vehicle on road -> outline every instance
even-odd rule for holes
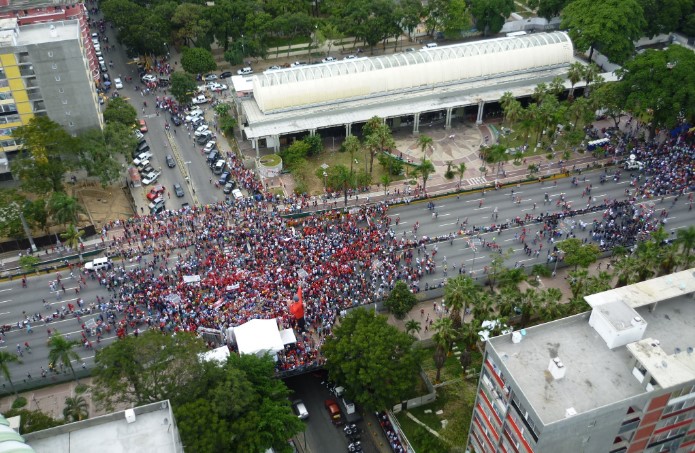
[[[152,214],[156,214],[162,212],[165,208],[165,203],[163,199],[159,199],[149,205],[151,215]]]
[[[305,405],[301,399],[297,399],[292,402],[292,408],[295,414],[298,418],[302,420],[306,420],[309,416],[308,412]]]
[[[232,181],[230,181],[226,183],[223,189],[223,193],[226,194],[230,194],[235,187],[235,183]]]
[[[204,124],[204,125],[199,126],[195,131],[194,134],[195,137],[202,135],[209,130],[209,126]]]
[[[432,43],[427,43],[422,49],[424,50],[436,48],[438,47],[437,43],[431,42]]]
[[[207,82],[214,81],[218,79],[218,76],[215,74],[207,74],[204,78],[205,81]]]
[[[342,416],[339,406],[336,400],[332,399],[327,399],[323,402],[325,407],[333,424],[337,426],[341,425],[343,423]]]
[[[182,197],[185,195],[181,185],[179,183],[175,183],[173,186],[174,191],[177,197],[181,198]]]
[[[114,84],[116,89],[123,89],[123,84],[121,79],[120,78],[116,78],[115,80],[114,78]]]
[[[218,184],[223,185],[225,185],[229,179],[231,175],[230,172],[226,171],[221,174],[219,179],[218,180]]]
[[[176,164],[175,160],[172,155],[167,155],[165,158],[167,165],[169,168],[173,168],[177,165]]]
[[[355,55],[346,55],[348,56],[344,57],[344,60],[349,60],[355,59],[359,58]]]
[[[308,64],[305,62],[297,61],[290,64],[290,66],[291,68],[303,66],[305,66]]]
[[[243,199],[243,195],[241,191],[237,188],[236,188],[232,190],[232,194],[235,200],[238,200],[236,201]]]
[[[216,141],[209,141],[205,146],[202,151],[206,154],[207,154],[216,149]]]
[[[136,158],[136,159],[141,161],[148,160],[152,157],[153,157],[153,154],[149,151],[140,151]]]
[[[253,74],[253,71],[251,67],[245,67],[238,70],[237,69],[237,74],[240,75],[248,75]]]
[[[219,75],[219,79],[226,79],[232,77],[232,72],[228,71],[224,71],[226,72],[223,72]]]
[[[416,49],[411,47],[407,48],[406,47],[405,52],[412,52],[416,51]]]
[[[174,125],[176,126],[180,126],[182,123],[182,121],[178,115],[172,114],[171,116],[171,120]]]
[[[157,78],[155,75],[149,74],[144,74],[146,75],[142,76],[141,80],[146,83],[152,83],[157,82]]]
[[[214,165],[213,168],[213,174],[217,175],[221,175],[222,174],[226,167],[226,163],[223,159],[219,159]]]
[[[226,84],[222,84],[215,82],[209,82],[206,86],[208,90],[215,91],[223,91],[228,89],[228,87]]]
[[[113,264],[110,258],[106,257],[101,257],[103,258],[98,258],[86,263],[84,266],[84,271],[92,271],[96,272],[105,269],[110,269]]]
[[[268,68],[267,71],[274,71],[282,69],[281,67],[277,65],[273,65]]]
[[[141,139],[145,137],[144,136],[138,129],[134,130],[134,135],[135,135],[137,139]]]
[[[149,185],[157,181],[157,180],[161,173],[152,171],[144,176],[142,180],[142,184],[145,185]]]
[[[140,132],[144,133],[148,132],[148,129],[146,121],[143,119],[139,119],[138,122],[138,128]]]
[[[213,135],[211,131],[207,130],[209,131],[206,131],[200,135],[195,139],[197,144],[199,145],[203,145],[205,144],[212,139]]]
[[[328,56],[322,60],[322,63],[334,62],[338,60],[337,59],[331,56]]]

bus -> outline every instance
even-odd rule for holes
[[[515,32],[512,32],[506,33],[506,37],[515,37],[524,36],[528,34],[526,31],[519,31]]]

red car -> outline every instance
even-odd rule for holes
[[[343,424],[342,416],[337,402],[333,399],[328,399],[324,401],[324,404],[331,420],[334,425],[338,426]]]
[[[152,188],[151,190],[146,196],[149,201],[152,201],[159,197],[161,194],[165,192],[165,189],[163,185],[159,184]]]
[[[141,133],[145,133],[149,131],[148,130],[146,122],[144,119],[139,119],[138,122],[139,129]]]

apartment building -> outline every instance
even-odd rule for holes
[[[0,19],[0,149],[6,153],[18,150],[18,145],[12,136],[14,129],[29,122],[35,115],[45,115],[63,126],[69,133],[76,134],[91,128],[102,127],[103,121],[93,77],[89,65],[87,43],[91,46],[91,41],[84,41],[80,22],[76,20],[40,23],[19,26],[17,19]]]
[[[695,450],[695,268],[662,277],[586,297],[592,311],[497,337],[487,342],[469,434],[468,449],[473,452],[627,452],[691,452]]]

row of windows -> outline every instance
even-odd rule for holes
[[[4,147],[3,148],[18,146],[19,144],[19,142],[13,139],[11,140],[0,140],[0,147]]]
[[[664,415],[684,409],[689,408],[695,406],[695,397],[672,404],[667,404],[663,411],[663,415]]]
[[[0,135],[2,135],[11,136],[16,128],[17,127],[12,127],[10,128],[0,128]]]
[[[16,104],[12,103],[8,103],[10,104],[0,104],[0,113],[16,113],[17,109]]]
[[[0,124],[4,124],[22,121],[20,115],[16,114],[11,114],[9,115],[0,115]]]
[[[12,99],[12,92],[8,91],[4,92],[0,92],[0,100],[5,100]]]

